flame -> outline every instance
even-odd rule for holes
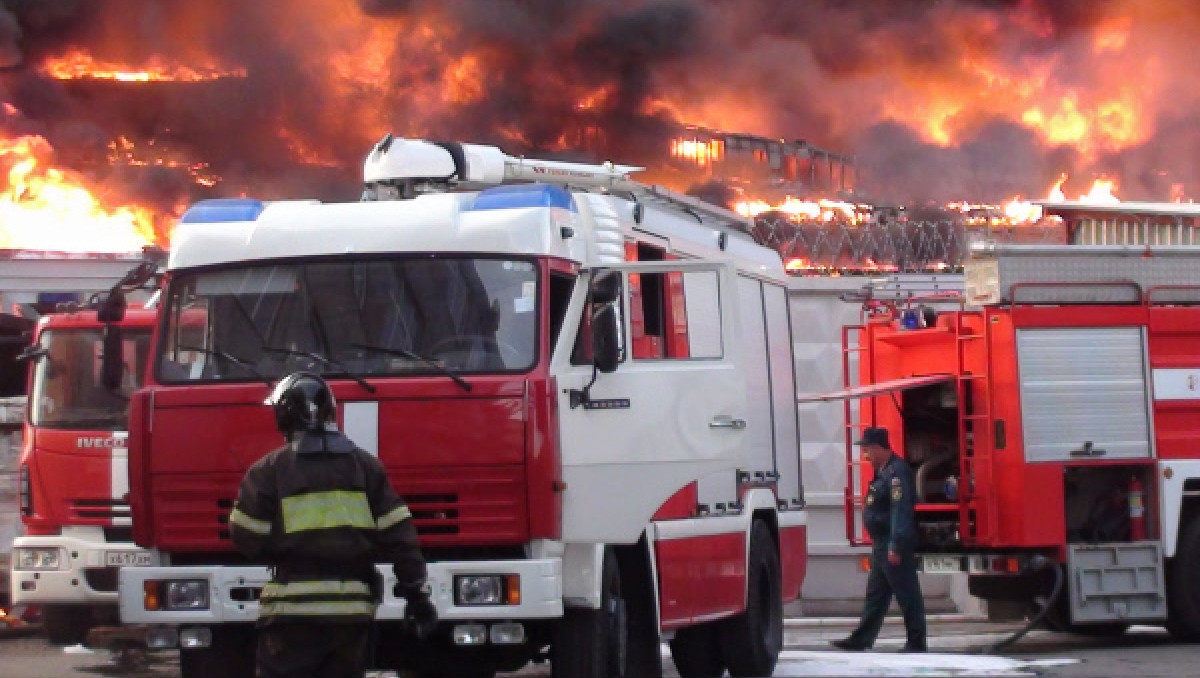
[[[1049,192],[1048,196],[1048,200],[1053,201],[1065,201],[1066,199],[1063,187],[1068,177],[1064,172],[1059,179]]]
[[[804,201],[788,195],[782,202],[774,204],[760,199],[744,199],[734,203],[733,210],[743,216],[752,218],[769,211],[777,211],[785,214],[794,221],[814,221],[829,222],[837,220],[844,220],[854,223],[859,223],[865,218],[863,213],[868,207],[846,202],[823,199],[815,201]]]
[[[141,156],[140,150],[134,142],[123,136],[108,144],[108,163],[115,165],[122,165],[134,167],[145,167],[154,166],[182,170],[192,176],[195,183],[200,186],[211,188],[220,183],[221,177],[210,172],[208,163],[202,162],[191,162],[163,157],[155,157],[151,159],[146,159]],[[148,145],[155,145],[152,140]]]
[[[1115,204],[1121,202],[1115,195],[1116,185],[1114,181],[1105,179],[1096,179],[1087,194],[1080,197],[1080,201],[1095,204]]]
[[[1088,192],[1077,199],[1078,202],[1097,204],[1119,204],[1121,200],[1114,195],[1117,187],[1115,180],[1104,178],[1099,178],[1094,180],[1092,185]],[[1063,174],[1050,191],[1048,197],[1049,201],[1061,202],[1066,201],[1066,195],[1063,186],[1067,179],[1067,175]]]
[[[106,208],[80,178],[67,171],[48,166],[43,159],[52,156],[50,144],[42,136],[27,135],[9,139],[0,138],[0,168],[7,168],[0,186],[0,247],[11,249],[31,249],[82,252],[134,252],[156,242],[156,216],[152,210],[134,205]]]
[[[689,160],[702,167],[714,162],[720,161],[723,154],[724,146],[722,141],[718,139],[703,141],[692,138],[676,138],[671,140],[670,151],[672,157]]]
[[[1030,202],[1021,200],[1019,195],[1004,204],[1003,210],[1004,216],[1010,223],[1016,224],[1033,223],[1037,221],[1042,217],[1043,211],[1041,205],[1035,205]]]
[[[1007,13],[961,12],[937,29],[943,50],[959,55],[934,66],[922,59],[889,59],[879,74],[898,84],[863,103],[878,106],[884,117],[919,131],[927,141],[944,146],[955,146],[988,121],[998,119],[1017,122],[1038,134],[1049,145],[1072,145],[1087,160],[1094,160],[1099,153],[1126,149],[1152,137],[1157,112],[1168,98],[1164,59],[1146,40],[1146,35],[1134,33],[1135,23],[1130,16],[1111,17],[1092,26],[1077,45],[1078,53],[1068,49],[1031,52],[1022,48],[1022,41],[1053,39],[1053,29],[1037,3],[1022,2]]]
[[[73,49],[60,56],[47,58],[41,66],[42,72],[57,80],[76,80],[80,79],[111,80],[123,82],[167,82],[172,81],[195,82],[216,80],[224,78],[245,78],[248,72],[242,67],[225,67],[213,62],[190,66],[169,63],[161,56],[151,56],[144,65],[137,66],[97,60],[90,54],[80,49]]]

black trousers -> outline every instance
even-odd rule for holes
[[[893,595],[902,611],[906,630],[906,647],[925,649],[927,642],[926,620],[922,595],[917,575],[915,555],[909,553],[901,555],[900,565],[892,565],[888,562],[886,546],[876,546],[872,548],[871,568],[868,578],[863,612],[858,626],[850,637],[868,647],[873,645],[880,631]]]
[[[277,622],[259,628],[256,658],[258,678],[361,678],[365,675],[370,631],[370,624],[338,624],[284,623]]]

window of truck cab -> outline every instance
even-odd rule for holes
[[[172,279],[165,304],[166,327],[155,374],[164,383],[274,379],[302,370],[333,376],[347,373],[362,376],[435,374],[441,370],[430,361],[461,374],[529,371],[537,360],[539,273],[534,259],[460,255],[406,256],[325,259],[268,263],[254,262],[234,267],[178,272]]]
[[[46,354],[36,360],[29,402],[30,421],[33,426],[56,429],[81,430],[122,430],[127,428],[129,397],[143,382],[143,372],[149,352],[151,328],[122,328],[123,373],[121,385],[113,391],[102,386],[101,373],[104,330],[99,327],[46,329],[39,336],[39,347],[46,349]]]

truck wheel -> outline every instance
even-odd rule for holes
[[[234,625],[210,627],[212,631],[212,643],[210,647],[202,649],[180,649],[180,678],[210,678],[214,676],[222,676],[226,678],[253,678],[255,674],[255,661],[256,635],[251,624]]]
[[[678,630],[669,644],[673,661],[681,678],[719,678],[725,673],[725,665],[722,657],[718,628],[714,622]]]
[[[745,612],[720,623],[720,639],[723,659],[732,677],[739,678],[771,675],[783,645],[783,619],[780,566],[778,552],[773,536],[765,522],[756,519],[752,528],[747,570],[747,604]]]
[[[83,643],[92,624],[91,609],[85,606],[69,605],[44,605],[40,608],[43,627],[49,642],[55,645],[75,645]]]
[[[1193,518],[1186,526],[1180,535],[1176,556],[1170,570],[1168,585],[1168,606],[1169,610],[1168,631],[1178,639],[1190,641],[1200,640],[1200,581],[1196,574],[1200,565],[1200,518]]]
[[[567,608],[556,627],[551,647],[551,678],[622,678],[625,674],[625,657],[628,638],[625,605],[621,592],[617,560],[614,552],[606,547],[603,559],[601,602],[600,608],[595,610]]]

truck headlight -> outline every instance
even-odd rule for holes
[[[462,606],[485,605],[520,605],[520,579],[518,575],[468,574],[454,576],[455,603]]]
[[[209,608],[209,588],[207,580],[179,580],[166,582],[165,609],[170,610],[203,610]]]
[[[14,566],[16,570],[61,570],[65,562],[62,550],[58,548],[22,548],[15,549]]]

